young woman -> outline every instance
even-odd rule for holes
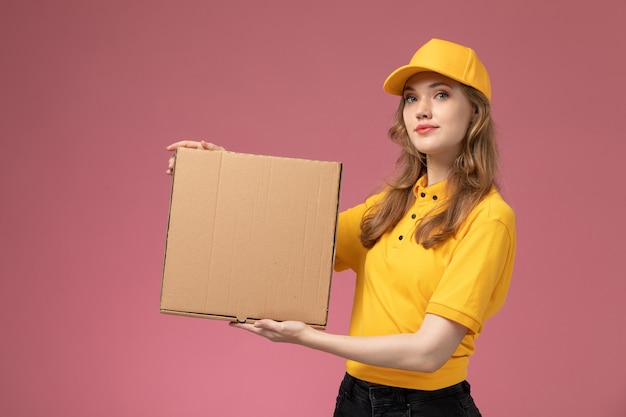
[[[495,183],[498,161],[490,109],[491,89],[487,71],[472,49],[444,40],[432,39],[419,49],[408,64],[395,70],[384,83],[385,91],[402,97],[389,137],[401,148],[398,172],[384,191],[339,215],[335,267],[337,271],[352,269],[357,276],[349,336],[336,335],[316,330],[300,322],[263,320],[250,324],[230,323],[276,342],[294,343],[347,358],[347,371],[339,390],[334,416],[480,416],[466,380],[469,357],[474,351],[474,341],[482,330],[485,320],[496,313],[504,303],[512,273],[515,250],[515,215],[497,191]],[[224,148],[204,142],[182,141],[168,146],[169,151],[183,146],[219,151]],[[172,173],[175,161],[171,157],[167,173]]]

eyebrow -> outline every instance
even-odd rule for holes
[[[443,82],[435,82],[433,83],[428,85],[429,90],[430,89],[434,89],[437,88],[441,86],[445,86],[451,89],[453,88],[450,84]],[[411,87],[405,87],[403,91],[415,91],[415,89]]]

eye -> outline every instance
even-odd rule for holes
[[[412,96],[405,96],[404,99],[406,103],[412,103],[417,101],[416,97]]]
[[[445,92],[438,92],[435,96],[436,99],[443,99],[448,98],[449,95]]]

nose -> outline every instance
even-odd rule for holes
[[[416,118],[419,119],[427,119],[431,118],[432,115],[429,103],[425,100],[420,100],[417,105],[416,112]]]

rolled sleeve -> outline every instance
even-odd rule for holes
[[[485,320],[497,312],[503,305],[509,288],[512,271],[515,246],[515,236],[514,227],[511,223],[512,219],[489,218],[478,219],[468,226],[466,232],[451,255],[450,262],[430,300],[426,312],[444,317],[464,325],[472,332],[480,334]]]

